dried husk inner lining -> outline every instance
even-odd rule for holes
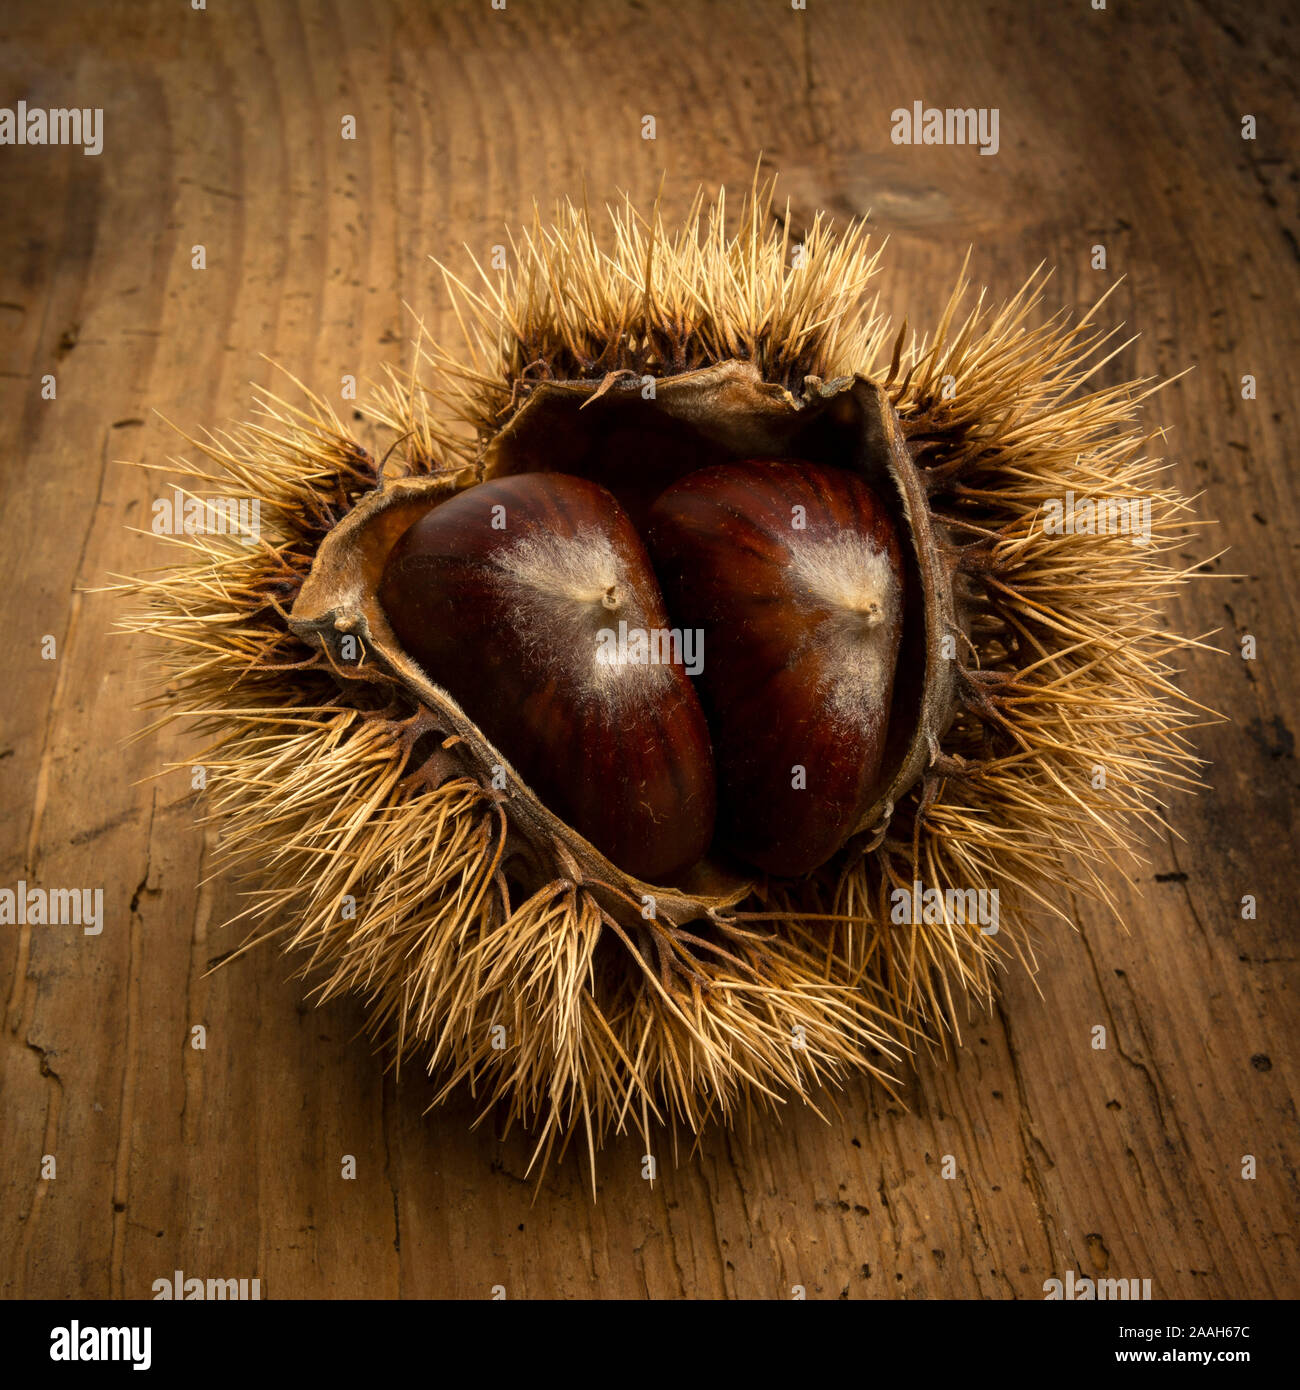
[[[386,558],[405,529],[434,504],[486,478],[533,471],[568,472],[594,478],[616,491],[639,488],[638,465],[668,455],[680,472],[746,457],[799,457],[860,472],[892,509],[906,538],[907,604],[879,793],[857,827],[848,852],[860,854],[880,843],[895,805],[923,773],[954,712],[954,659],[943,643],[959,631],[945,544],[931,522],[923,482],[908,451],[898,419],[883,390],[862,377],[807,378],[801,398],[763,381],[752,364],[733,361],[655,381],[653,395],[643,395],[641,379],[615,373],[601,382],[540,383],[504,429],[487,444],[477,467],[387,480],[364,497],[325,538],[291,612],[290,627],[302,640],[325,649],[343,677],[399,681],[451,741],[447,746],[462,771],[487,787],[495,765],[504,770],[505,790],[497,794],[510,826],[512,871],[526,883],[554,877],[557,865],[599,894],[606,910],[624,916],[652,894],[657,918],[678,926],[735,906],[756,886],[746,871],[712,856],[676,886],[645,884],[622,872],[542,804],[456,701],[430,680],[399,644],[375,596]],[[651,440],[646,459],[628,455],[628,441]]]

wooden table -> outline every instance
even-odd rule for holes
[[[104,108],[104,151],[0,146],[5,670],[0,699],[0,884],[103,885],[104,929],[0,926],[4,1000],[0,1287],[6,1296],[148,1296],[159,1277],[259,1277],[264,1297],[534,1297],[757,1297],[1039,1297],[1052,1276],[1150,1277],[1156,1297],[1295,1296],[1295,954],[1296,503],[1291,484],[1298,352],[1295,31],[1284,3],[1177,6],[893,3],[567,3],[299,4],[122,5],[110,15],[48,0],[6,8],[0,53],[5,101]],[[412,304],[437,330],[449,324],[431,253],[466,268],[541,203],[587,188],[594,205],[624,189],[682,212],[699,183],[747,186],[760,153],[802,226],[816,209],[870,218],[888,238],[881,305],[918,326],[932,321],[969,245],[974,276],[1005,295],[1043,258],[1058,268],[1048,297],[1081,308],[1123,275],[1111,306],[1139,336],[1105,378],[1194,369],[1153,401],[1182,485],[1222,522],[1187,561],[1233,546],[1177,607],[1176,621],[1227,649],[1189,662],[1185,689],[1231,718],[1200,736],[1214,791],[1173,803],[1173,830],[1118,887],[1127,925],[1079,905],[1076,930],[1046,933],[1037,980],[1011,974],[995,1015],[972,1017],[952,1056],[920,1058],[897,1103],[863,1083],[843,1090],[831,1124],[800,1108],[751,1132],[711,1132],[646,1184],[634,1138],[605,1150],[594,1202],[583,1165],[571,1157],[534,1190],[524,1135],[499,1136],[468,1100],[426,1115],[432,1085],[414,1072],[395,1080],[359,1038],[360,1006],[308,1007],[285,959],[266,951],[205,974],[237,938],[220,927],[241,901],[220,877],[186,777],[161,773],[196,745],[179,731],[126,743],[148,720],[134,708],[147,673],[135,642],[109,632],[119,604],[95,586],[159,560],[147,527],[159,480],[120,461],[163,463],[179,443],[155,412],[190,430],[240,417],[273,358],[326,394],[404,357]],[[999,107],[1000,151],[892,144],[890,112],[914,103]]]

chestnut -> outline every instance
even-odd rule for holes
[[[652,506],[646,539],[675,621],[703,629],[706,657],[697,682],[712,732],[718,785],[719,839],[739,857],[774,876],[796,876],[814,870],[843,844],[871,803],[881,768],[902,626],[905,577],[897,531],[881,499],[862,478],[844,469],[805,462],[755,459],[712,467],[689,475],[665,491]]]
[[[713,836],[715,789],[709,732],[646,551],[626,514],[608,490],[585,478],[533,472],[484,482],[444,500],[403,533],[385,563],[377,596],[398,641],[431,680],[449,692],[543,803],[622,870],[646,882],[671,882],[703,856]]]

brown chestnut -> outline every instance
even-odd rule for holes
[[[644,546],[627,516],[609,492],[594,482],[566,475],[533,472],[472,486],[434,508],[403,533],[385,564],[378,597],[398,640],[431,680],[449,692],[544,804],[624,871],[647,882],[665,882],[677,877],[703,856],[713,835],[715,791],[709,732]]]
[[[751,460],[696,471],[665,491],[651,509],[647,541],[674,620],[703,630],[706,656],[698,684],[712,732],[718,783],[719,838],[739,857],[776,876],[798,876],[820,865],[843,844],[871,803],[881,766],[902,627],[905,579],[897,531],[881,500],[866,482],[847,470],[798,461]]]

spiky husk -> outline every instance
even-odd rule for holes
[[[834,237],[819,214],[793,258],[788,218],[773,217],[772,188],[754,188],[730,229],[722,193],[670,232],[656,207],[646,219],[625,199],[602,243],[586,210],[568,204],[513,242],[512,269],[473,288],[443,269],[464,341],[459,351],[434,343],[420,324],[410,375],[390,371],[371,409],[392,437],[384,464],[301,382],[301,406],[260,392],[257,422],[189,441],[216,465],[215,473],[173,463],[209,490],[260,498],[264,532],[255,547],[212,534],[181,538],[181,562],[130,587],[147,602],[128,626],[164,640],[162,720],[193,715],[217,736],[203,757],[228,863],[251,874],[253,940],[280,934],[318,976],[320,998],[358,990],[396,1059],[418,1055],[443,1081],[440,1098],[463,1084],[538,1132],[536,1158],[581,1135],[592,1154],[609,1132],[661,1122],[693,1131],[755,1103],[772,1107],[861,1067],[880,1075],[920,1037],[943,1042],[971,1006],[991,999],[999,957],[1032,958],[1028,929],[1042,910],[1062,918],[1074,892],[1113,902],[1106,876],[1160,819],[1163,795],[1196,782],[1189,732],[1199,715],[1174,685],[1173,657],[1196,642],[1168,632],[1161,610],[1191,572],[1167,561],[1197,524],[1137,421],[1150,380],[1087,391],[1086,382],[1119,349],[1114,334],[1061,314],[1035,326],[1041,273],[996,311],[971,296],[964,270],[931,337],[893,333],[867,292],[878,263],[861,223]],[[384,471],[481,470],[484,448],[541,381],[669,375],[731,358],[756,364],[766,379],[796,392],[806,377],[865,376],[885,383],[947,534],[971,625],[958,716],[874,851],[849,850],[805,883],[768,887],[704,937],[619,923],[561,861],[550,883],[523,896],[502,870],[509,826],[498,800],[473,777],[428,775],[441,752],[400,688],[349,681],[288,631],[287,614],[323,536]],[[1151,499],[1151,545],[1120,535],[1045,535],[1042,508],[1067,493]],[[1000,931],[952,922],[891,924],[889,892],[921,880],[927,887],[1000,890]]]

